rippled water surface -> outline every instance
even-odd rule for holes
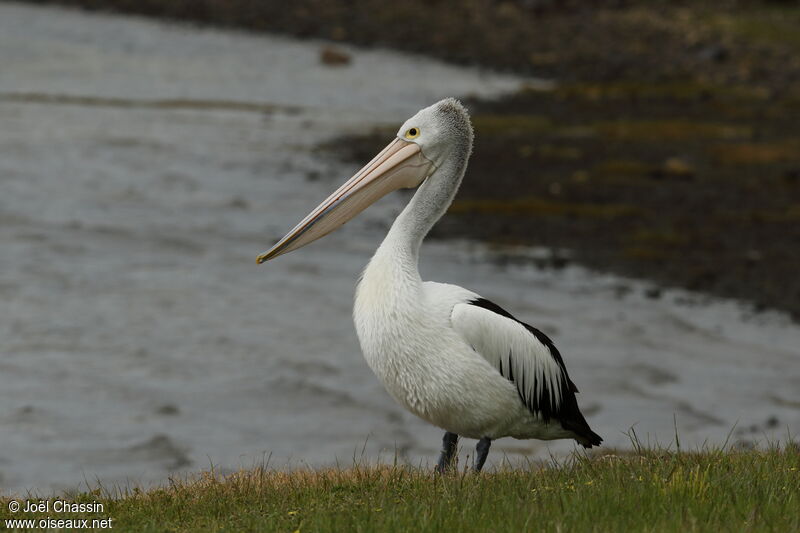
[[[353,64],[335,69],[319,63],[320,44],[189,28],[126,18],[0,3],[0,339],[0,489],[48,491],[98,479],[106,485],[161,482],[171,473],[204,469],[213,463],[221,472],[270,460],[273,466],[348,464],[356,457],[426,463],[435,459],[442,434],[396,406],[373,376],[360,355],[350,316],[355,279],[405,199],[388,197],[339,232],[307,248],[258,268],[253,259],[355,170],[314,149],[319,143],[384,124],[399,124],[418,109],[448,95],[494,95],[517,88],[521,80],[387,52],[352,49]],[[732,439],[754,441],[800,429],[800,329],[778,315],[748,316],[733,302],[710,301],[673,291],[656,300],[646,298],[643,284],[572,268],[542,272],[475,243],[426,243],[421,267],[425,278],[462,284],[496,301],[552,335],[563,352],[591,425],[613,446],[626,446],[631,425],[643,439],[671,440],[676,422],[684,446],[724,442],[736,423]],[[505,439],[494,445],[490,461],[548,454],[545,443]],[[554,443],[548,449],[557,453],[573,449],[570,443]]]

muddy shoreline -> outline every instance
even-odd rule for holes
[[[202,25],[282,34],[300,38],[318,38],[370,47],[383,47],[431,56],[451,62],[568,81],[606,81],[665,82],[678,79],[700,79],[717,83],[759,83],[784,88],[800,80],[793,46],[797,44],[794,29],[799,15],[788,3],[771,0],[731,0],[724,2],[664,2],[656,0],[444,0],[433,2],[418,0],[390,3],[374,0],[339,2],[324,0],[301,0],[289,3],[279,0],[144,0],[26,0],[30,3],[73,6],[96,11],[119,12]]]
[[[757,311],[774,307],[800,318],[800,278],[796,275],[800,248],[800,142],[794,137],[796,100],[755,97],[750,93],[685,84],[680,86],[572,85],[549,91],[527,91],[499,102],[471,101],[476,133],[475,150],[461,190],[447,216],[432,231],[435,238],[469,238],[507,245],[541,246],[550,249],[552,259],[540,263],[544,267],[561,268],[573,261],[597,269],[655,281],[659,284],[745,300]],[[362,161],[391,135],[389,129],[353,139],[351,161]],[[661,290],[651,290],[647,295],[659,299]]]
[[[647,92],[656,86],[627,88],[610,85],[600,87],[601,99],[583,85],[548,93],[529,93],[499,104],[476,104],[477,125],[543,116],[552,127],[518,134],[512,125],[480,136],[471,178],[438,235],[469,235],[485,239],[546,246],[553,249],[567,248],[575,260],[591,267],[751,302],[755,309],[779,308],[800,319],[800,277],[796,276],[800,255],[800,144],[795,136],[797,100],[766,98],[691,85],[647,99]]]
[[[800,134],[796,128],[800,114],[800,43],[793,29],[800,20],[797,10],[772,2],[691,3],[667,5],[660,2],[496,2],[484,1],[423,3],[413,0],[397,5],[365,0],[354,10],[335,3],[307,0],[295,3],[206,0],[202,2],[148,2],[65,0],[58,3],[97,9],[111,9],[157,17],[398,49],[432,55],[456,62],[557,78],[563,83],[554,91],[527,90],[498,102],[470,100],[477,132],[475,154],[458,200],[432,235],[437,238],[468,238],[504,244],[543,246],[554,250],[552,266],[559,267],[573,260],[596,269],[653,280],[661,284],[746,300],[757,309],[775,308],[800,318]],[[350,162],[361,162],[386,141],[387,130],[357,138],[352,153],[340,155]]]

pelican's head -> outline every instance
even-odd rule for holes
[[[402,125],[397,133],[397,138],[417,144],[427,159],[431,161],[436,168],[440,168],[446,160],[456,157],[469,157],[473,138],[473,132],[468,112],[460,102],[453,98],[447,98],[419,111]]]
[[[334,231],[386,194],[401,188],[416,188],[453,156],[463,159],[464,167],[472,144],[472,130],[467,111],[456,99],[448,98],[421,110],[405,122],[398,131],[396,138],[367,164],[317,207],[269,250],[256,258],[259,264],[299,248]]]

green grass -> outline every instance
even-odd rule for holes
[[[225,477],[206,472],[191,480],[174,481],[167,487],[146,491],[135,489],[113,494],[103,490],[67,496],[70,501],[105,501],[105,512],[81,517],[112,516],[115,531],[229,531],[334,532],[349,531],[674,531],[800,531],[800,449],[795,445],[765,450],[683,452],[645,451],[575,456],[562,462],[480,474],[457,473],[442,477],[416,468],[383,466],[292,472],[256,469]],[[27,518],[23,513],[11,514],[5,497],[0,518]]]

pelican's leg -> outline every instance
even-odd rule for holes
[[[446,432],[443,438],[443,447],[435,471],[438,473],[444,473],[451,465],[454,456],[457,450],[458,435],[450,432]]]
[[[476,452],[474,464],[474,468],[475,472],[480,472],[487,458],[488,454],[491,444],[491,438],[485,437],[480,439],[476,447]]]

